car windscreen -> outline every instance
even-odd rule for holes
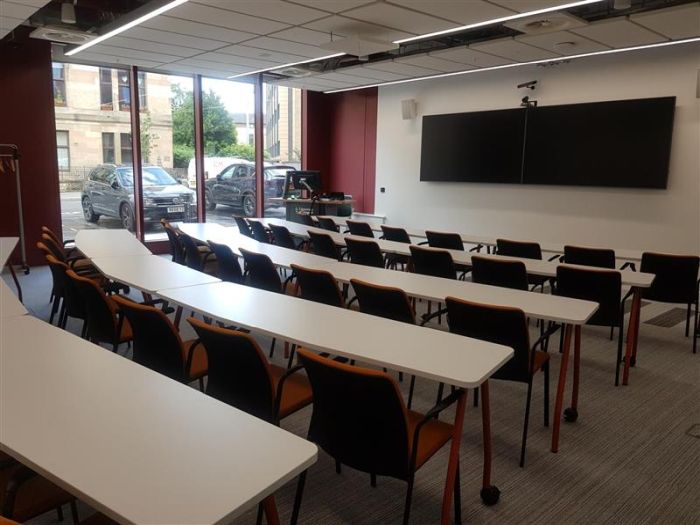
[[[142,167],[142,177],[143,185],[148,186],[175,185],[179,183],[169,175],[166,171],[159,167]],[[119,168],[118,170],[121,184],[126,187],[130,187],[133,186],[133,168]]]
[[[290,167],[279,167],[277,168],[266,168],[264,172],[266,180],[270,180],[274,178],[285,178],[287,171],[294,170],[294,168]]]

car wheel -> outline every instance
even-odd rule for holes
[[[243,197],[242,205],[244,217],[255,217],[255,211],[256,205],[254,196],[252,194],[248,194]]]
[[[214,202],[214,201],[210,191],[206,191],[205,194],[206,209],[209,211],[212,211],[216,209],[218,203]]]
[[[134,217],[133,212],[131,208],[128,204],[123,204],[120,209],[120,217],[122,224],[123,228],[127,229],[128,231],[133,232],[135,228]]]
[[[96,223],[101,215],[95,213],[90,200],[87,196],[82,199],[82,208],[85,220],[91,223]]]

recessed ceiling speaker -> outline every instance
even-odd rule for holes
[[[75,7],[72,0],[68,0],[61,4],[61,22],[67,24],[76,24],[76,16]]]
[[[411,120],[416,118],[417,114],[417,103],[415,99],[407,99],[401,101],[402,113],[402,120]]]

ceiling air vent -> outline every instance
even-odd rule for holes
[[[96,35],[84,32],[67,29],[59,27],[46,26],[35,29],[30,35],[31,38],[41,39],[68,44],[82,45],[96,37]]]
[[[298,78],[309,76],[312,73],[309,70],[298,67],[286,67],[288,68],[274,70],[274,73],[282,75],[289,77]]]
[[[510,21],[505,23],[505,26],[523,33],[532,35],[565,30],[585,26],[586,21],[569,14],[561,12],[554,12]]]

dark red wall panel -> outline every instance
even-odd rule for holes
[[[18,145],[22,156],[20,160],[22,195],[28,260],[30,264],[43,264],[43,258],[34,246],[41,234],[41,225],[47,225],[60,235],[60,211],[58,177],[56,155],[56,139],[52,87],[51,56],[50,42],[27,39],[18,43],[0,43],[0,143],[10,143]],[[0,173],[0,236],[17,236],[19,231],[15,180],[13,175]]]

